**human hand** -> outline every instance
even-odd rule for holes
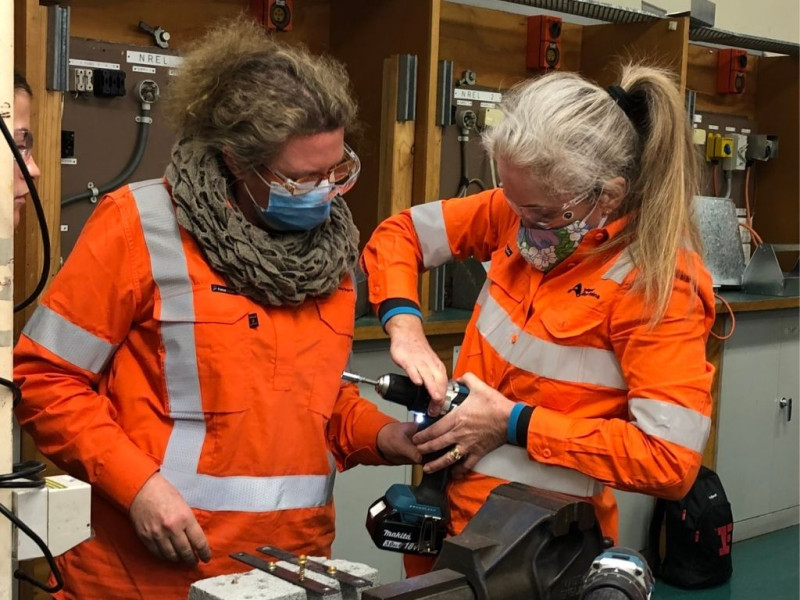
[[[469,388],[470,392],[465,401],[434,424],[416,434],[412,439],[419,451],[425,454],[448,448],[456,448],[461,459],[449,452],[423,466],[424,473],[431,473],[452,465],[451,476],[455,478],[461,477],[475,466],[482,457],[505,443],[507,439],[507,425],[514,403],[497,391],[487,385],[472,373],[467,373],[458,380]]]
[[[143,485],[130,506],[129,515],[138,536],[152,554],[159,558],[174,562],[182,561],[191,565],[197,565],[198,558],[207,563],[211,558],[211,551],[206,538],[191,509],[176,488],[159,473],[155,473]]]
[[[421,462],[422,456],[420,452],[412,442],[411,438],[417,430],[417,424],[413,422],[402,423],[400,422],[394,422],[386,425],[380,429],[377,438],[377,446],[381,453],[387,460],[393,464],[406,464],[411,463],[418,464]]]
[[[444,402],[446,389],[448,380],[446,368],[427,341],[420,319],[416,315],[398,314],[387,321],[385,328],[391,339],[390,354],[393,361],[399,366],[404,369],[413,383],[425,386],[431,398],[428,408],[428,415],[437,416],[440,412]]]

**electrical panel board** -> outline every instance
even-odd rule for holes
[[[136,89],[143,81],[151,81],[149,90],[158,89],[162,96],[166,93],[171,77],[177,73],[180,63],[175,51],[152,46],[144,47],[95,41],[73,37],[70,41],[69,90],[65,95],[61,137],[62,201],[87,191],[90,185],[99,188],[115,179],[128,165],[134,154],[141,127],[141,99]],[[140,162],[125,183],[161,177],[169,160],[174,134],[161,115],[161,102],[156,99],[150,105],[147,142]],[[61,233],[61,255],[66,259],[86,221],[97,204],[88,198],[62,206]]]
[[[475,73],[467,71],[452,89],[450,125],[443,126],[440,174],[440,197],[445,198],[474,194],[484,189],[491,189],[499,186],[496,169],[482,145],[481,134],[485,129],[499,123],[503,117],[499,107],[503,94],[503,90],[475,85]],[[455,262],[441,267],[434,275],[434,310],[454,309],[471,310],[486,277],[485,269],[477,260],[470,259],[463,262]]]

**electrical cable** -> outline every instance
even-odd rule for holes
[[[754,228],[744,222],[741,222],[737,224],[743,228],[749,231],[753,240],[756,244],[758,246],[762,244],[763,240],[760,235],[756,232]]]
[[[715,293],[714,296],[723,304],[727,311],[730,316],[731,322],[731,327],[728,333],[721,336],[717,334],[712,330],[710,333],[713,337],[721,341],[725,341],[731,338],[735,332],[735,328],[736,324],[735,315],[733,310],[729,303],[721,296]]]
[[[11,390],[13,399],[13,406],[16,407],[22,399],[21,391],[17,385],[13,381],[0,377],[0,385],[4,386]]]
[[[50,268],[50,260],[51,244],[46,219],[39,194],[25,162],[4,120],[0,117],[0,128],[28,187],[36,212],[42,238],[43,254],[43,263],[40,278],[34,291],[22,302],[14,307],[14,313],[22,310],[31,304],[45,287]],[[4,505],[0,502],[0,512],[22,531],[37,545],[44,555],[56,580],[56,584],[51,586],[41,582],[18,569],[14,570],[14,577],[27,582],[50,594],[60,591],[63,587],[63,580],[60,572],[49,549],[40,537]],[[45,468],[44,464],[38,461],[28,461],[13,465],[11,474],[0,474],[0,488],[42,488],[46,482],[38,476]],[[15,407],[22,399],[20,388],[14,382],[0,377],[0,384],[11,390]]]
[[[42,203],[37,190],[24,159],[19,151],[11,133],[5,123],[4,119],[0,118],[0,128],[7,143],[27,184],[33,202],[39,225],[42,239],[42,250],[43,254],[42,269],[39,280],[35,288],[28,297],[19,304],[14,306],[15,313],[24,309],[36,299],[43,290],[46,284],[50,269],[51,242]]]
[[[752,217],[750,204],[749,191],[749,185],[751,169],[751,165],[747,165],[745,170],[744,193],[745,204],[746,214],[746,223],[750,226],[752,226]]]
[[[475,185],[479,187],[481,191],[485,191],[487,188],[486,184],[479,178],[469,178],[468,174],[467,159],[467,144],[469,140],[468,130],[462,130],[462,134],[459,136],[460,152],[460,176],[459,187],[455,197],[465,197],[470,186]]]
[[[469,178],[467,172],[467,149],[466,147],[469,140],[468,130],[464,129],[459,136],[458,139],[460,146],[460,177],[458,190],[456,196],[461,197],[465,196],[469,185]]]
[[[728,199],[731,197],[732,185],[732,171],[724,171],[726,179],[726,193],[724,198]]]
[[[14,573],[15,578],[25,581],[46,592],[51,594],[63,589],[63,580],[61,574],[48,547],[38,535],[4,505],[0,502],[0,512],[37,545],[45,557],[56,580],[56,585],[50,586],[35,579],[18,569]],[[45,464],[39,461],[26,461],[12,465],[12,473],[0,474],[0,489],[43,488],[46,484],[45,480],[38,475],[46,469]],[[0,384],[16,390],[15,395],[18,391],[18,387],[4,379],[0,379]]]
[[[149,126],[152,120],[149,116],[150,110],[143,105],[139,119],[139,132],[134,152],[127,164],[119,174],[109,182],[96,188],[90,188],[82,192],[64,199],[61,203],[62,207],[87,199],[97,198],[123,185],[130,177],[139,165],[144,155],[147,145],[149,134]]]
[[[494,160],[491,156],[489,157],[491,182],[493,188],[499,187],[498,177],[497,172],[497,168]]]
[[[16,569],[13,574],[15,578],[25,581],[46,592],[52,594],[59,591],[63,588],[63,581],[62,576],[49,549],[40,537],[12,512],[4,505],[0,502],[0,512],[7,518],[20,530],[28,536],[37,545],[44,555],[47,561],[53,575],[56,580],[56,584],[52,586],[47,585],[28,575],[19,569]]]
[[[712,173],[713,193],[714,197],[718,197],[718,184],[717,180],[718,176],[718,164],[715,163],[712,168]]]
[[[27,462],[13,464],[12,473],[0,474],[0,489],[35,488],[43,488],[46,482],[37,475],[45,469],[45,464],[39,461],[25,461]],[[25,479],[29,481],[16,481],[20,479]]]

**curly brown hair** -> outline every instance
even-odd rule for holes
[[[239,16],[212,29],[188,47],[179,73],[172,81],[165,99],[165,113],[177,128],[180,138],[190,137],[224,153],[240,168],[258,168],[276,158],[289,138],[356,127],[357,107],[351,93],[348,75],[343,65],[332,57],[312,55],[305,47],[277,42],[260,26],[246,16]]]

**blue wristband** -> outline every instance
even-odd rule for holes
[[[421,319],[422,319],[422,314],[420,310],[414,307],[410,306],[399,306],[389,310],[382,316],[381,321],[381,325],[385,330],[385,325],[389,319],[397,315],[402,314],[409,314],[414,315]]]
[[[517,438],[517,426],[520,415],[527,405],[523,402],[516,403],[511,412],[507,425],[507,436],[508,442],[514,445],[519,445]]]

